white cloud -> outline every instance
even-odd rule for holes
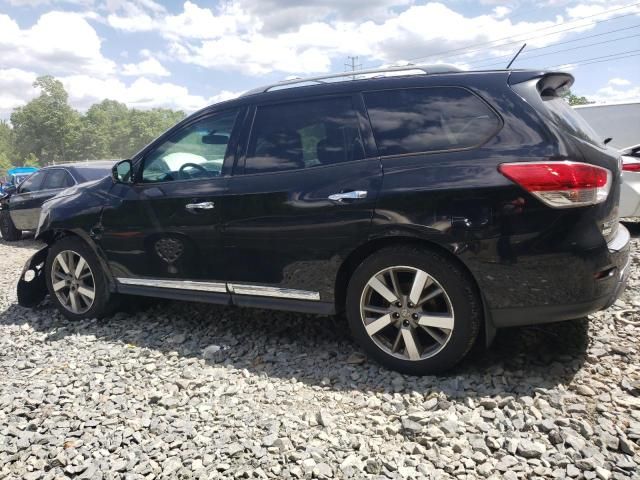
[[[629,80],[621,78],[611,78],[608,83],[609,85],[618,86],[627,86],[632,84]]]
[[[132,63],[123,65],[120,74],[127,76],[170,76],[170,72],[155,58],[148,58],[136,64]]]
[[[640,85],[621,78],[611,78],[605,86],[599,89],[594,93],[584,95],[589,99],[598,103],[635,102],[640,102]]]
[[[0,69],[0,118],[7,118],[15,107],[22,105],[30,99],[38,95],[38,90],[32,86],[36,78],[36,73],[14,68],[8,69]]]
[[[52,11],[42,15],[32,27],[23,29],[12,19],[8,15],[0,14],[0,67],[28,68],[53,74],[72,72],[102,76],[110,74],[116,66],[114,62],[104,57],[101,52],[101,41],[96,32],[83,16],[77,13]]]
[[[355,54],[370,63],[393,63],[414,59],[419,62],[434,63],[441,61],[461,64],[477,58],[513,53],[513,46],[507,40],[491,46],[485,44],[509,37],[518,42],[532,32],[544,29],[545,34],[526,42],[532,47],[546,46],[571,34],[552,28],[566,20],[561,16],[545,21],[511,21],[507,16],[511,9],[499,5],[488,15],[466,16],[442,3],[434,2],[406,7],[406,0],[372,0],[371,9],[390,13],[374,18],[363,0],[352,2],[325,0],[301,7],[299,2],[288,0],[238,0],[213,8],[203,8],[189,1],[184,2],[182,13],[158,15],[137,5],[133,8],[121,8],[110,23],[114,28],[129,31],[153,29],[166,38],[170,55],[179,61],[213,69],[241,71],[253,75],[261,75],[273,72],[292,73],[315,73],[329,71],[332,61]],[[302,8],[311,12],[318,7],[323,11],[307,15],[300,14],[299,21],[290,21],[287,27],[274,29],[265,15],[274,10],[283,17]],[[451,57],[443,56],[441,52],[466,48],[475,44],[482,48]],[[402,5],[404,9],[391,13],[390,7]],[[350,15],[358,9],[360,13],[356,22]],[[325,10],[333,7],[333,16],[328,18]],[[593,25],[582,25],[579,30],[589,30]]]
[[[496,6],[493,10],[493,15],[497,18],[503,18],[507,16],[512,11],[511,8],[500,5],[501,6]]]
[[[226,90],[221,90],[218,94],[214,95],[207,100],[208,104],[213,104],[229,100],[236,98],[242,94],[242,92],[237,92]]]
[[[144,109],[156,107],[163,107],[184,110],[190,112],[206,106],[210,102],[202,96],[190,94],[187,88],[170,82],[155,82],[143,77],[136,79],[130,85],[116,78],[100,79],[85,75],[74,75],[60,78],[69,93],[70,104],[84,111],[92,104],[100,101],[106,98],[121,101],[130,107]]]

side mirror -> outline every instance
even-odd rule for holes
[[[131,160],[122,160],[114,165],[112,168],[112,178],[114,182],[119,183],[132,183],[132,175],[133,169]]]
[[[7,184],[9,185],[5,185],[3,189],[4,194],[9,195],[15,194],[17,191],[18,190],[16,186],[12,184]]]

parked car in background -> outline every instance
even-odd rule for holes
[[[496,328],[578,318],[611,305],[623,289],[629,272],[630,233],[617,221],[621,176],[619,152],[609,148],[560,96],[574,81],[567,73],[531,71],[463,72],[445,64],[340,74],[282,82],[198,111],[148,145],[131,159],[116,163],[111,176],[44,203],[36,237],[47,244],[28,261],[17,287],[21,305],[36,305],[48,294],[58,309],[71,320],[106,316],[116,308],[119,294],[127,294],[324,314],[345,312],[354,338],[371,357],[387,367],[411,374],[441,373],[461,360],[480,336],[490,343]]]
[[[640,101],[632,102],[601,104],[594,104],[582,105],[573,107],[603,139],[611,138],[609,145],[619,150],[623,150],[635,145],[640,144]]]
[[[582,105],[574,107],[577,111],[603,139],[611,138],[610,145],[618,149],[623,154],[623,184],[621,189],[620,208],[620,217],[640,217],[640,170],[639,166],[640,122],[640,102],[628,102],[624,103]]]
[[[621,191],[620,212],[620,217],[640,217],[640,145],[639,145],[622,150],[623,158],[623,183]]]
[[[32,174],[39,169],[36,167],[15,167],[7,170],[7,179],[5,183],[0,184],[0,195],[2,195],[6,188],[10,188],[18,185]]]
[[[114,161],[95,161],[90,162],[63,164],[41,168],[18,184],[7,187],[0,198],[0,231],[3,239],[10,241],[19,240],[22,235],[22,231],[33,230],[37,228],[42,204],[69,187],[109,176]]]

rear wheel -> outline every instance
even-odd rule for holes
[[[356,340],[368,354],[384,366],[407,374],[420,375],[438,373],[453,367],[465,356],[473,345],[478,334],[481,320],[481,305],[473,283],[462,269],[444,256],[432,251],[406,247],[394,247],[381,250],[368,257],[355,271],[349,283],[347,295],[347,314],[351,330]]]
[[[46,276],[47,286],[51,299],[59,310],[67,317],[74,320],[103,317],[111,313],[116,305],[114,296],[109,290],[107,280],[98,259],[93,251],[88,245],[78,238],[72,237],[66,237],[55,243],[50,249],[46,264]]]
[[[8,241],[16,241],[22,239],[22,231],[17,229],[14,224],[12,220],[8,211],[2,211],[0,214],[0,233],[2,234],[2,238]]]

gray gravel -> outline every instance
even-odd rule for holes
[[[364,358],[348,337],[345,325],[331,319],[250,309],[234,309],[186,303],[153,301],[104,321],[68,322],[48,305],[31,311],[16,306],[14,286],[24,262],[38,246],[30,240],[12,244],[0,243],[0,479],[306,478],[577,478],[593,479],[640,478],[640,346],[640,254],[635,252],[629,289],[613,308],[582,320],[500,332],[491,351],[479,350],[447,377],[412,378],[387,371]],[[640,248],[639,229],[634,227],[634,250]]]

